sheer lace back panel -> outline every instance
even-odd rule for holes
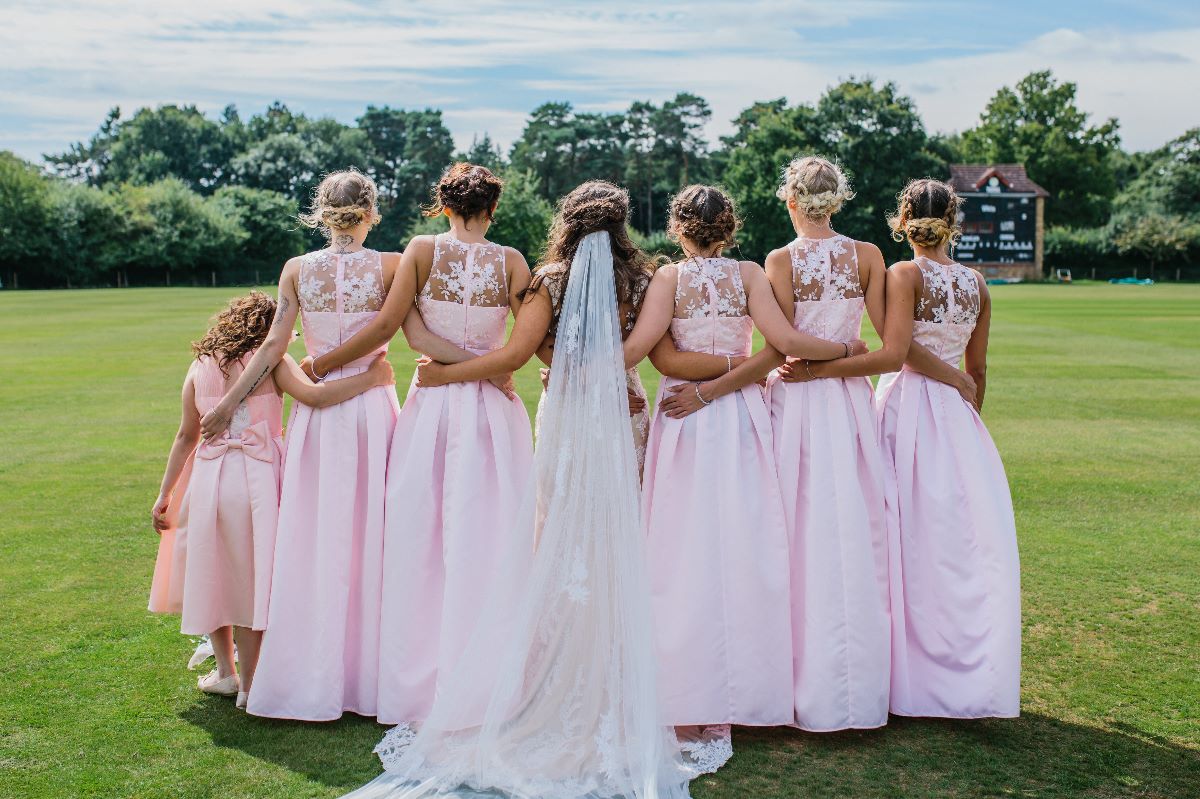
[[[979,279],[974,271],[957,263],[943,264],[924,257],[914,259],[922,274],[922,289],[914,313],[914,339],[937,354],[948,363],[957,364],[961,359],[979,316],[981,297]]]
[[[480,353],[500,348],[504,342],[509,305],[505,251],[503,247],[491,242],[473,244],[461,242],[448,234],[440,234],[435,239],[434,256],[429,275],[421,290],[418,302],[423,321],[431,332],[465,349]]]
[[[831,341],[845,341],[859,338],[865,305],[855,240],[841,235],[822,239],[798,238],[788,246],[792,267],[792,279],[794,299],[794,327],[799,331]]]
[[[706,352],[721,355],[749,355],[752,349],[753,321],[748,315],[747,299],[738,261],[727,258],[692,258],[676,264],[678,270],[675,297],[674,318],[670,326],[677,347],[683,351]]]
[[[382,307],[386,294],[381,255],[377,251],[365,249],[343,254],[322,250],[302,255],[297,294],[302,315],[305,343],[309,354],[316,356],[329,351],[350,338],[372,320]],[[341,368],[352,370],[365,368],[377,353],[387,351],[386,344],[371,354]]]
[[[569,277],[569,270],[561,264],[547,264],[537,270],[529,289],[534,292],[544,285],[547,290],[551,301],[552,317],[549,334],[556,337],[566,283]],[[650,281],[651,274],[641,274],[632,287],[632,294],[627,302],[619,302],[618,313],[620,318],[622,339],[627,338],[636,324]]]
[[[249,426],[265,423],[264,432],[271,438],[282,435],[282,416],[283,400],[272,377],[269,373],[251,393],[239,404],[223,437],[236,439],[241,437]],[[252,351],[239,360],[226,365],[225,370],[228,374],[223,373],[217,360],[206,355],[194,362],[191,368],[197,410],[202,416],[215,407],[244,370],[244,364],[253,355]]]

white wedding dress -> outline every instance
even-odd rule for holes
[[[504,797],[508,799],[686,799],[690,779],[715,765],[711,751],[694,751],[686,762],[672,728],[659,725],[649,596],[638,504],[638,474],[631,437],[609,234],[594,233],[584,238],[574,259],[563,302],[551,380],[535,458],[534,480],[516,522],[527,529],[536,552],[520,551],[496,568],[524,579],[496,579],[496,591],[516,591],[517,597],[498,597],[483,614],[461,661],[441,679],[431,715],[418,729],[404,724],[391,730],[377,749],[386,772],[350,795],[351,799],[416,799],[426,797]]]

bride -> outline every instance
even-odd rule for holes
[[[638,507],[638,474],[630,428],[622,332],[644,285],[631,274],[644,271],[644,256],[633,247],[625,231],[629,197],[621,188],[592,180],[565,196],[555,225],[570,227],[573,255],[555,271],[561,293],[536,282],[522,306],[508,343],[500,350],[459,364],[443,365],[423,361],[418,369],[421,386],[480,379],[516,370],[553,337],[553,370],[541,422],[533,480],[516,523],[528,529],[535,555],[520,549],[496,567],[492,590],[497,597],[480,619],[460,662],[440,678],[434,708],[418,730],[404,724],[390,731],[378,749],[387,771],[349,796],[353,799],[417,799],[421,797],[507,797],[513,799],[684,799],[697,769],[685,761],[673,731],[658,722],[651,612]]]

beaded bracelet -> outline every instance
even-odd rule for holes
[[[712,400],[705,400],[702,395],[700,391],[700,384],[696,382],[695,387],[695,392],[697,397],[701,403],[705,406],[712,405]]]

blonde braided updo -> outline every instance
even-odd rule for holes
[[[311,228],[321,229],[328,238],[334,230],[347,230],[366,222],[373,226],[381,220],[378,208],[378,191],[373,179],[355,169],[351,168],[327,174],[315,190],[311,200],[309,212],[299,216],[301,223]]]
[[[847,201],[855,196],[845,174],[837,164],[819,156],[807,156],[794,159],[784,168],[780,185],[776,195],[783,201],[793,201],[798,211],[810,220],[819,220],[837,213]]]
[[[898,242],[907,239],[911,245],[936,248],[948,243],[955,244],[962,233],[957,220],[961,200],[952,188],[946,183],[928,178],[911,181],[899,194],[897,211],[888,220],[894,240]]]

